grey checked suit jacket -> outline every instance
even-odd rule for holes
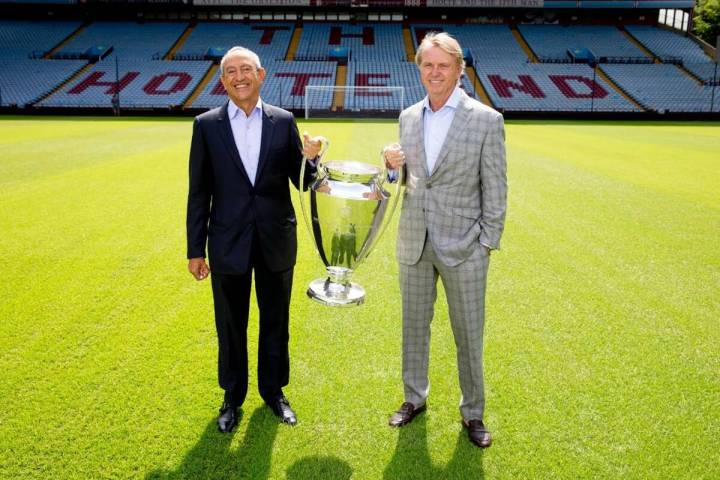
[[[438,257],[445,265],[455,266],[463,262],[482,244],[498,249],[504,226],[507,192],[503,118],[501,114],[462,93],[461,99],[439,156],[432,172],[428,172],[424,148],[423,107],[422,101],[402,111],[399,119],[400,141],[406,156],[405,189],[400,220],[397,245],[397,258],[400,263],[411,265],[418,262],[423,250],[426,231]]]

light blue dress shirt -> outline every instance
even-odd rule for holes
[[[433,169],[437,160],[440,155],[443,144],[455,115],[456,110],[461,97],[460,88],[457,86],[443,107],[434,112],[431,109],[428,96],[423,99],[424,140],[424,144],[427,164],[428,174],[432,174]]]
[[[259,159],[262,129],[262,102],[260,98],[249,116],[241,109],[236,106],[232,100],[229,100],[228,113],[235,144],[237,148],[246,172],[252,184],[254,185],[256,177]]]

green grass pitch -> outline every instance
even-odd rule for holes
[[[232,435],[219,435],[214,424],[221,397],[216,381],[216,344],[209,282],[195,282],[186,270],[184,228],[191,119],[0,118],[0,389],[0,479],[189,478],[388,479],[565,478],[720,478],[720,127],[719,123],[507,121],[509,207],[502,251],[492,256],[488,287],[485,362],[488,425],[496,441],[487,452],[472,447],[460,425],[455,350],[442,289],[437,306],[431,348],[431,392],[428,412],[401,430],[386,426],[388,416],[402,401],[400,370],[400,304],[394,249],[398,215],[355,279],[368,290],[364,307],[336,310],[307,300],[304,289],[323,272],[305,229],[300,227],[291,321],[291,382],[286,392],[300,418],[296,428],[279,425],[256,393],[255,365],[257,312],[252,309],[250,325],[251,379],[239,429]],[[395,121],[300,122],[300,128],[332,139],[328,158],[378,162],[380,146],[397,139]]]

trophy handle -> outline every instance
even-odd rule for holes
[[[313,238],[312,220],[310,210],[310,205],[306,205],[306,202],[304,193],[309,186],[310,185],[305,185],[305,171],[308,158],[303,154],[301,165],[299,183],[299,198],[303,217],[311,239]],[[322,158],[330,146],[330,143],[328,139],[322,136],[317,136],[312,138],[321,141],[321,149],[317,157],[317,162],[315,166],[319,175],[324,177],[325,171],[322,162]]]
[[[375,242],[379,241],[390,222],[399,201],[403,179],[403,168],[395,169],[388,169],[385,163],[383,151],[381,153],[381,161],[382,171],[379,183],[380,191],[384,190],[385,185],[389,184],[394,187],[390,192],[390,201],[385,216],[387,220],[383,221]],[[390,181],[388,181],[388,177],[391,172],[395,173],[397,176]]]

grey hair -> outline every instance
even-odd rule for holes
[[[425,49],[435,46],[454,57],[456,60],[457,65],[461,66],[461,71],[465,71],[465,62],[461,46],[457,40],[449,34],[445,32],[429,32],[423,39],[418,47],[415,58],[416,63],[420,68],[422,61],[422,54]]]
[[[228,50],[222,58],[220,64],[220,74],[223,75],[224,73],[224,67],[227,59],[233,56],[238,56],[249,57],[255,65],[258,70],[262,68],[261,62],[259,57],[256,53],[251,50],[244,47],[238,46],[234,46]]]

